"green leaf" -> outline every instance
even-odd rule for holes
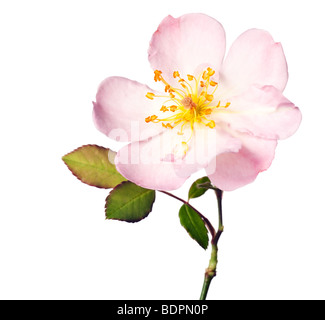
[[[145,189],[129,181],[122,183],[112,190],[106,200],[106,215],[107,219],[111,219],[129,222],[137,222],[147,217],[150,212],[152,211],[152,207],[155,200],[155,190]]]
[[[95,145],[87,145],[79,148],[63,157],[62,159],[68,167],[71,172],[81,181],[86,184],[100,188],[113,188],[117,185],[126,180],[116,169],[114,162],[114,160],[116,153],[106,148]]]
[[[208,231],[203,220],[201,218],[198,213],[193,210],[192,208],[187,205],[184,204],[180,209],[179,214],[181,225],[186,229],[189,234],[202,248],[207,249],[209,241],[208,235]]]
[[[188,198],[189,200],[195,198],[202,196],[209,188],[204,186],[205,185],[209,186],[211,183],[210,179],[207,177],[202,177],[194,182],[190,188],[189,191]]]

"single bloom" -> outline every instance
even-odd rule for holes
[[[145,188],[168,191],[178,188],[195,172],[204,168],[212,183],[220,189],[227,191],[236,189],[254,181],[259,173],[268,169],[272,162],[278,140],[291,136],[297,129],[301,121],[301,114],[298,108],[282,94],[287,84],[288,76],[287,64],[281,44],[275,42],[268,32],[256,29],[248,30],[236,39],[224,60],[226,42],[224,29],[218,21],[204,14],[187,14],[175,19],[169,15],[161,23],[151,39],[149,50],[149,61],[154,71],[154,80],[162,85],[159,92],[143,84],[121,77],[110,77],[103,81],[99,87],[94,105],[93,118],[98,129],[111,138],[128,144],[120,149],[115,159],[116,168],[127,179]]]

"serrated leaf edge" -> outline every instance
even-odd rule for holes
[[[109,218],[108,219],[106,210],[107,210],[109,204],[108,203],[109,198],[113,192],[122,187],[122,185],[130,183],[134,184],[133,182],[129,181],[124,181],[112,189],[107,197],[105,201],[105,216],[107,220],[113,220],[125,222],[130,223],[136,223],[141,221],[148,217],[148,216],[151,212],[156,199],[156,194],[155,190],[154,190],[143,188],[149,191],[154,191],[154,198],[153,200],[150,208],[141,219],[135,221],[131,221],[123,220],[115,218]],[[139,187],[141,186],[136,185]]]
[[[99,189],[111,189],[113,188],[109,187],[100,186],[86,182],[78,176],[73,171],[69,166],[64,158],[73,153],[78,151],[83,148],[88,147],[96,147],[102,149],[114,152],[108,148],[103,147],[95,144],[87,144],[89,145],[84,145],[80,147],[79,147],[63,156],[62,159],[62,160],[72,174],[80,181],[85,184],[89,186],[98,188]],[[98,171],[103,171],[107,172],[104,170],[100,170]],[[72,162],[74,162],[73,159]],[[122,175],[121,176],[124,178]],[[92,167],[91,165],[90,167]],[[125,182],[127,182],[126,180]]]
[[[181,224],[192,239],[198,243],[204,250],[208,250],[207,249],[209,245],[209,241],[207,242],[207,246],[205,247],[200,244],[189,232],[185,226],[184,226],[182,222],[181,223]],[[198,231],[197,227],[196,229],[196,225],[193,221],[192,218],[188,213],[188,217],[189,216],[192,223],[193,226],[194,224],[195,229]],[[188,205],[184,204],[182,207],[191,208]],[[202,221],[204,223],[205,229],[206,227],[204,222],[202,218],[198,215],[198,216]],[[208,235],[208,231],[206,228],[206,234]],[[199,234],[200,234],[200,232],[196,232]]]

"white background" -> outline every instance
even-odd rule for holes
[[[95,1],[11,1],[1,0],[0,5],[0,128],[1,132],[0,269],[0,299],[198,299],[210,252],[204,252],[186,233],[179,223],[178,214],[180,203],[161,194],[157,195],[154,211],[141,223],[132,225],[104,219],[104,201],[109,192],[84,185],[72,176],[61,160],[63,155],[84,144],[97,144],[117,150],[119,146],[97,131],[92,122],[92,105],[98,85],[106,76],[119,75],[153,85],[153,74],[147,61],[147,47],[152,34],[165,16],[171,14],[175,17],[192,12],[203,12],[219,20],[226,30],[228,47],[238,35],[250,28],[266,29],[283,45],[289,65],[290,78],[285,95],[302,109],[303,123],[294,137],[280,142],[273,166],[249,186],[225,194],[224,205],[225,232],[220,242],[218,277],[214,280],[208,298],[213,299],[324,299],[325,276],[324,143],[325,102],[324,95],[324,13],[322,1],[263,1],[257,0],[191,1]],[[192,203],[217,223],[216,202],[212,193]],[[189,187],[199,173],[176,193],[185,198]]]

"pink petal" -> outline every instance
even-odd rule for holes
[[[238,152],[241,147],[241,141],[228,133],[222,128],[217,126],[212,129],[207,128],[206,126],[197,124],[192,138],[189,143],[189,149],[185,157],[175,165],[176,172],[180,175],[190,175],[199,170],[208,166],[212,159],[213,159],[220,154],[230,152]]]
[[[145,188],[160,190],[173,190],[178,188],[195,172],[207,166],[211,160],[218,154],[231,151],[235,152],[239,150],[241,145],[239,140],[232,137],[224,132],[220,129],[216,130],[205,128],[205,135],[202,129],[197,129],[188,144],[188,149],[186,154],[181,143],[188,140],[188,132],[183,136],[178,135],[176,129],[166,131],[160,135],[149,140],[130,144],[119,151],[115,160],[118,171],[127,179]]]
[[[225,33],[221,24],[213,18],[203,14],[187,14],[175,19],[171,16],[166,17],[161,23],[151,39],[149,50],[149,60],[153,69],[163,71],[163,77],[172,84],[174,80],[172,76],[174,71],[179,71],[184,79],[187,74],[193,74],[200,66],[204,65],[204,67],[209,66],[218,72],[224,56],[225,50]]]
[[[189,176],[180,176],[175,172],[173,159],[172,158],[172,150],[173,146],[171,142],[168,144],[166,140],[168,137],[168,133],[167,133],[154,137],[147,141],[138,142],[134,142],[122,148],[117,154],[115,160],[116,168],[124,177],[138,185],[148,189],[161,190],[174,190],[180,188]]]
[[[266,139],[284,139],[295,133],[299,126],[301,121],[301,112],[294,104],[284,97],[280,91],[271,86],[266,86],[261,88],[255,87],[251,87],[245,94],[232,98],[230,107],[219,111],[215,116],[218,120],[228,123],[234,129],[238,131]]]
[[[257,85],[262,86],[267,85],[271,85],[282,91],[283,91],[287,83],[288,77],[288,73],[286,59],[282,47],[280,43],[275,43],[273,39],[269,33],[265,31],[256,29],[251,29],[239,36],[230,49],[228,54],[223,64],[221,72],[220,87],[223,95],[229,97],[243,93],[246,90],[252,85]]]
[[[100,84],[96,97],[96,102],[94,102],[93,116],[96,127],[106,135],[113,139],[120,141],[137,141],[158,134],[162,130],[160,125],[145,122],[145,118],[158,113],[162,105],[162,99],[156,97],[153,101],[145,97],[148,92],[157,93],[145,85],[139,83],[125,78],[117,77],[111,77],[106,79]]]
[[[220,189],[226,191],[231,191],[250,183],[254,181],[259,173],[269,168],[274,157],[275,150],[277,143],[275,140],[265,140],[244,134],[237,135],[241,140],[243,145],[241,149],[238,153],[227,153],[217,156],[215,160],[211,162],[210,166],[207,170],[208,175],[214,185]]]

